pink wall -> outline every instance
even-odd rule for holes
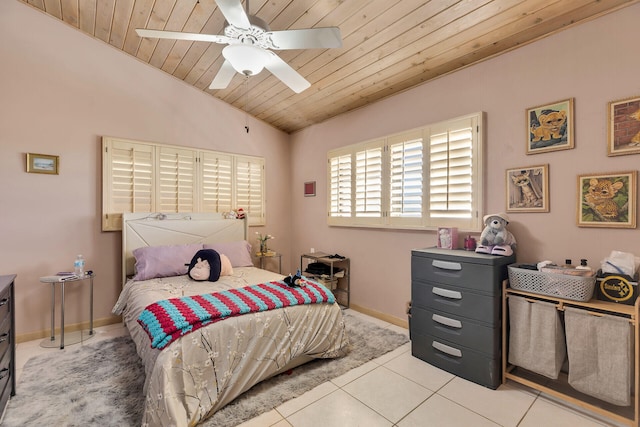
[[[435,245],[434,231],[402,231],[328,227],[326,223],[326,154],[328,150],[478,111],[486,112],[485,156],[487,161],[485,209],[487,213],[503,211],[505,207],[505,168],[550,164],[550,213],[514,213],[509,227],[519,241],[518,262],[528,262],[549,259],[562,263],[566,257],[576,261],[586,257],[594,267],[613,249],[640,254],[639,229],[612,229],[580,228],[576,226],[577,174],[638,170],[639,155],[607,157],[606,114],[608,101],[640,95],[638,73],[640,62],[634,30],[640,17],[640,5],[634,5],[463,70],[438,79],[393,97],[305,129],[292,136],[294,203],[298,212],[294,219],[293,254],[313,248],[349,256],[352,261],[352,303],[403,319],[405,303],[410,299],[410,249]],[[530,155],[525,153],[526,139],[525,109],[571,97],[575,98],[575,149]],[[317,198],[303,198],[302,182],[317,180]]]
[[[0,258],[0,274],[17,273],[16,322],[18,335],[49,330],[50,286],[39,282],[38,277],[70,269],[77,252],[86,256],[88,268],[96,272],[95,319],[107,319],[120,290],[121,246],[120,232],[101,232],[101,136],[107,135],[265,157],[268,188],[267,231],[279,237],[272,247],[288,253],[290,152],[288,135],[256,120],[250,120],[250,134],[245,133],[245,114],[117,50],[17,1],[1,1],[0,6],[0,95],[0,198],[2,205],[0,216],[2,251]],[[88,288],[74,284],[67,288],[66,324],[88,321]],[[26,152],[60,155],[60,174],[56,176],[24,173]],[[282,267],[289,269],[288,256]]]

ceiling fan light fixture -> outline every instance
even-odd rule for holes
[[[247,44],[232,44],[223,48],[222,54],[226,60],[230,62],[234,69],[238,72],[246,76],[252,76],[260,73],[263,69],[269,58],[269,54],[264,50],[255,46]]]

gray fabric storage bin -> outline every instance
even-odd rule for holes
[[[565,307],[565,323],[569,364],[568,382],[574,388],[579,391],[616,405],[627,406],[631,404],[631,388],[634,375],[632,362],[633,358],[634,345],[632,337],[633,330],[632,326],[627,318],[609,315],[595,316],[584,310]]]
[[[552,379],[557,379],[566,356],[565,336],[558,311],[553,303],[541,301],[530,302],[522,297],[510,295],[508,299],[509,307],[509,349],[508,362]]]

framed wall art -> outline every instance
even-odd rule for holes
[[[58,175],[59,173],[59,156],[51,155],[40,154],[30,153],[26,153],[26,170],[28,173],[32,173],[53,174]]]
[[[545,164],[546,165],[530,166],[508,169],[506,170],[507,208],[507,212],[549,212],[549,165]]]
[[[637,171],[583,175],[578,176],[578,191],[579,199],[577,203],[577,225],[584,227],[636,228],[636,189]]]
[[[308,182],[304,182],[304,196],[307,197],[314,197],[316,194],[316,181],[312,181]]]
[[[552,151],[570,149],[574,148],[573,127],[574,118],[573,111],[574,99],[569,99],[535,107],[526,110],[527,135],[527,154],[533,154]]]
[[[608,104],[608,156],[614,156],[640,153],[640,96],[632,98],[628,98],[621,100],[613,101]]]

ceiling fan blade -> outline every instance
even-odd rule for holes
[[[272,43],[271,48],[276,50],[293,49],[320,48],[337,48],[342,47],[342,41],[339,27],[326,27],[324,28],[316,28],[292,30],[272,31],[267,33]]]
[[[220,10],[224,16],[228,23],[236,27],[246,29],[250,28],[251,24],[247,15],[241,4],[241,0],[215,0]]]
[[[223,89],[227,88],[230,83],[236,72],[231,63],[227,60],[225,60],[222,65],[214,79],[211,83],[208,89]]]
[[[141,37],[169,39],[180,40],[199,41],[220,43],[224,44],[233,40],[228,37],[223,35],[215,35],[195,33],[186,33],[170,31],[143,29],[136,29],[137,34]]]
[[[272,52],[266,50],[269,54],[269,58],[264,67],[267,69],[278,78],[286,85],[294,91],[294,92],[299,93],[310,87],[310,83],[296,71],[279,57],[279,56]]]

